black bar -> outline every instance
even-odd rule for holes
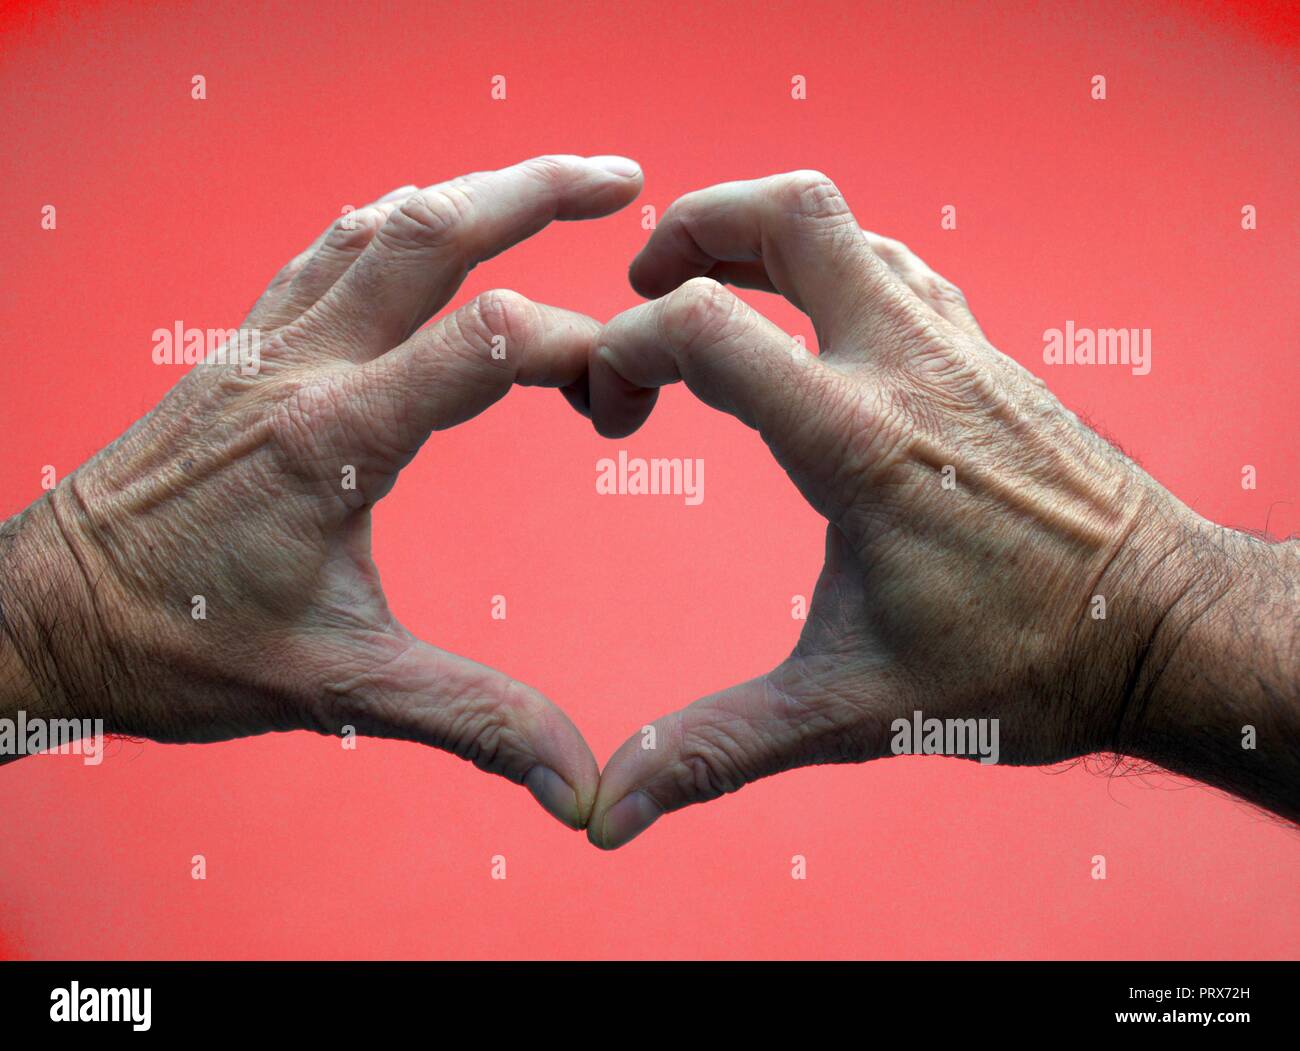
[[[1274,1036],[1294,1040],[1298,967],[1295,962],[936,962],[778,963],[126,962],[14,962],[0,965],[0,1033],[96,1040],[110,1033],[140,1040],[280,1034],[297,1037],[363,1037],[412,1030],[442,1044],[461,1038],[498,1045],[517,1036],[603,1044],[624,1034],[659,1039],[730,1039],[759,1034],[766,1041],[812,1043],[878,1040],[887,1033],[1056,1037],[1150,1035]],[[77,982],[78,1012],[102,1008],[129,1016],[125,995],[102,996],[97,990],[139,989],[136,1007],[143,1008],[143,989],[149,989],[149,1029],[136,1032],[131,1021],[53,1021],[51,1008],[71,1010],[72,982]],[[1214,1016],[1209,1024],[1177,1018],[1195,1013]]]

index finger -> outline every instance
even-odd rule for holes
[[[298,328],[319,334],[352,360],[367,361],[400,344],[451,299],[470,269],[541,230],[552,221],[594,218],[619,210],[635,197],[643,183],[639,166],[626,158],[555,155],[535,158],[502,170],[472,174],[413,193],[389,216],[360,257],[311,310]]]
[[[798,171],[757,180],[724,183],[683,196],[666,211],[648,242],[631,265],[630,280],[637,291],[650,298],[660,297],[694,277],[721,276],[732,263],[762,265],[773,289],[811,316],[823,347],[831,347],[853,321],[868,314],[883,292],[896,292],[892,276],[861,235],[859,224],[832,180],[817,171]]]

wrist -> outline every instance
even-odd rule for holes
[[[21,598],[22,586],[18,580],[16,568],[19,558],[14,549],[28,512],[24,512],[0,523],[0,718],[20,709],[31,709],[40,691],[28,664],[40,664],[40,655],[27,653],[32,644],[29,640],[36,634],[32,629],[26,602]]]
[[[107,719],[113,681],[102,624],[82,562],[60,522],[53,492],[0,525],[0,706],[6,711],[20,710],[50,718]]]
[[[1150,614],[1133,657],[1114,750],[1224,788],[1296,819],[1297,761],[1293,742],[1300,733],[1300,707],[1295,686],[1300,680],[1297,646],[1297,581],[1300,577],[1300,543],[1271,543],[1208,522],[1183,509],[1159,541],[1148,543]]]

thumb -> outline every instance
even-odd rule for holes
[[[588,827],[588,837],[595,846],[612,851],[632,840],[664,814],[733,792],[753,781],[796,767],[826,763],[861,762],[888,752],[889,705],[841,681],[829,662],[815,658],[794,657],[771,673],[704,698],[659,720],[624,743],[606,765]]]
[[[652,409],[657,388],[682,380],[701,400],[758,430],[777,458],[813,506],[834,522],[850,503],[854,487],[849,476],[857,466],[843,453],[861,433],[875,428],[873,409],[860,392],[851,389],[845,377],[715,281],[696,277],[662,298],[627,310],[607,323],[597,336],[588,369],[591,416],[598,432],[607,437],[620,438],[638,429]]]
[[[332,687],[321,732],[338,733],[341,726],[350,724],[358,734],[418,742],[450,752],[484,770],[525,786],[550,814],[573,829],[585,828],[595,797],[600,774],[593,753],[572,721],[541,693],[496,670],[414,639],[397,639],[385,636],[349,663],[358,669]]]

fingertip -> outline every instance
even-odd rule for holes
[[[576,792],[562,777],[548,767],[538,764],[533,767],[524,778],[524,783],[537,802],[545,811],[572,830],[580,830],[583,826],[582,809]]]
[[[604,438],[616,440],[632,435],[645,423],[657,402],[658,388],[639,386],[625,379],[616,362],[616,355],[610,347],[602,343],[598,345],[589,370],[589,394],[592,420],[597,433]]]
[[[646,263],[644,252],[637,256],[629,266],[628,277],[630,285],[637,294],[648,300],[658,299],[672,291],[677,286],[660,275],[656,275],[648,263]]]
[[[639,165],[626,157],[609,156],[605,157],[579,157],[566,159],[559,201],[554,218],[562,220],[579,220],[600,218],[620,211],[639,195],[643,184],[643,179]]]
[[[599,766],[586,741],[566,714],[552,705],[549,710],[552,725],[536,742],[535,761],[523,778],[523,783],[543,809],[571,830],[585,830],[594,809],[599,789],[600,773]]]
[[[599,168],[619,178],[633,180],[639,183],[643,181],[643,173],[639,164],[630,158],[620,155],[597,155],[586,157],[587,163]]]
[[[593,816],[598,796],[599,786],[599,769],[595,766],[594,756],[592,762],[594,775],[589,785],[579,788],[576,792],[577,799],[578,829],[587,830]]]
[[[598,821],[593,821],[588,830],[588,840],[601,850],[612,851],[622,847],[643,833],[663,815],[664,811],[645,791],[637,790],[631,792],[605,811]]]
[[[638,399],[646,404],[637,405],[633,399],[629,399],[616,410],[608,408],[598,416],[594,407],[592,416],[593,424],[598,435],[609,440],[619,440],[629,437],[641,428],[650,415],[657,397],[657,390],[637,392],[644,397]]]
[[[587,376],[585,373],[581,378],[573,383],[560,388],[561,393],[570,406],[583,417],[590,420],[592,416],[589,387]]]

